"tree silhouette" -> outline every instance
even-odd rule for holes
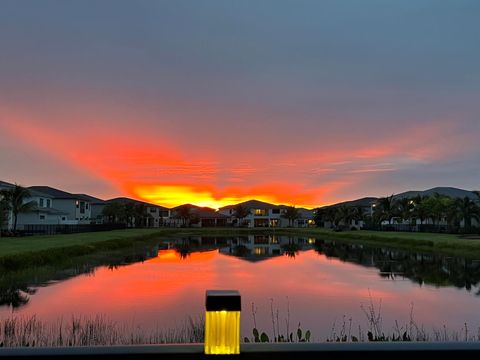
[[[2,194],[0,194],[0,236],[1,238],[1,233],[3,228],[5,224],[8,220],[9,216],[9,206],[6,199],[4,198]]]
[[[192,215],[191,207],[187,204],[179,206],[176,211],[175,218],[179,219],[182,221],[182,225],[185,226],[189,223],[190,219],[191,219]]]
[[[250,212],[248,208],[241,204],[239,204],[235,207],[234,211],[234,215],[237,220],[237,226],[241,226],[242,224],[242,220],[250,214]]]
[[[13,231],[16,231],[17,225],[18,215],[21,213],[27,213],[32,211],[35,207],[37,205],[35,201],[25,201],[31,197],[29,190],[15,183],[14,188],[2,191],[2,194],[10,209],[11,209],[14,221],[13,226]]]
[[[376,203],[375,212],[376,217],[379,223],[384,222],[382,221],[388,220],[389,224],[391,224],[392,217],[395,216],[394,201],[393,197],[394,197],[393,193],[391,196],[379,198]]]
[[[288,224],[289,227],[296,222],[294,221],[298,219],[301,217],[299,211],[293,206],[287,206],[282,216],[282,217],[288,220],[289,226]]]

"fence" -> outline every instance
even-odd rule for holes
[[[440,225],[424,224],[420,225],[406,224],[387,224],[383,225],[365,225],[361,228],[365,230],[386,231],[411,232],[418,232],[441,233],[449,233],[453,234],[461,232],[463,229],[454,226],[444,225]]]
[[[23,233],[26,235],[32,235],[43,234],[47,235],[64,234],[68,234],[86,232],[91,232],[106,231],[123,229],[127,228],[125,224],[79,224],[75,225],[59,224],[39,224],[35,225],[24,225]]]

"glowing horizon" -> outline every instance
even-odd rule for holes
[[[253,195],[221,197],[216,198],[213,193],[207,190],[201,190],[197,191],[194,187],[183,185],[143,185],[137,187],[133,190],[137,197],[143,201],[159,205],[170,208],[185,204],[190,204],[202,207],[207,207],[215,209],[244,202],[250,200],[257,200],[278,205],[286,205],[298,207],[313,208],[323,205],[300,204],[287,202],[280,203],[273,195],[263,195],[259,194]]]

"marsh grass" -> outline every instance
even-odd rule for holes
[[[402,324],[396,319],[393,327],[389,330],[384,330],[383,325],[383,318],[381,312],[382,303],[380,299],[376,307],[371,296],[368,306],[360,305],[365,316],[366,324],[363,328],[361,325],[354,325],[353,319],[345,316],[340,324],[333,323],[330,336],[325,340],[329,342],[375,342],[382,341],[387,342],[391,341],[395,342],[402,341],[431,342],[466,341],[480,341],[480,326],[472,331],[465,322],[463,326],[460,330],[453,330],[444,325],[440,328],[434,328],[430,331],[426,330],[424,325],[419,323],[415,320],[413,303],[411,304],[410,309],[409,319]]]
[[[60,347],[83,346],[116,345],[156,344],[179,343],[196,343],[203,342],[204,336],[204,318],[188,318],[179,326],[169,329],[162,328],[158,325],[154,330],[145,331],[138,327],[117,323],[108,319],[104,316],[86,317],[73,317],[67,320],[61,319],[53,323],[47,323],[40,320],[35,316],[29,317],[21,317],[13,316],[0,321],[0,347]]]

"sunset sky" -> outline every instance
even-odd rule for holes
[[[0,180],[27,185],[47,185],[77,193],[84,193],[103,198],[127,196],[170,206],[188,202],[215,207],[251,198],[308,207],[366,196],[383,196],[411,189],[420,190],[436,186],[453,186],[468,189],[480,189],[480,0],[355,1],[319,0],[158,1],[84,0],[0,0]]]

